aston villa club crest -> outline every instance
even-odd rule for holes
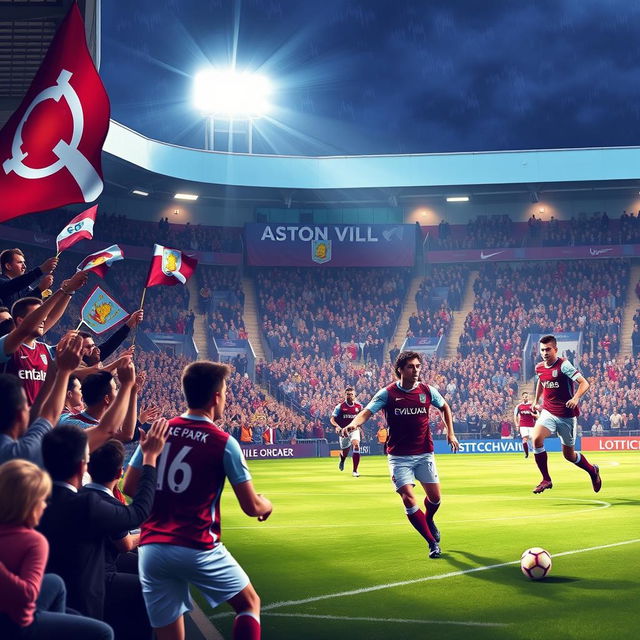
[[[311,242],[312,260],[317,263],[320,264],[326,263],[330,261],[332,257],[332,240],[316,240]]]
[[[426,403],[427,397],[426,399],[426,394],[421,394],[423,393],[419,394],[419,399],[420,403]]]
[[[559,376],[558,375],[558,370],[556,369],[555,368],[552,372],[552,376],[555,377]]]
[[[164,247],[162,255],[162,270],[165,275],[169,276],[174,274],[174,272],[180,271],[181,263],[181,252],[176,250]]]
[[[40,356],[42,361],[45,366],[48,364],[48,360],[45,354],[43,353],[41,353]]]

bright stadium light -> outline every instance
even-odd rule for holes
[[[246,122],[246,132],[248,151],[252,154],[253,138],[253,121],[265,115],[270,110],[269,99],[271,84],[267,78],[261,75],[247,72],[239,72],[233,69],[222,70],[213,68],[208,68],[197,73],[194,82],[194,106],[206,117],[205,138],[205,149],[215,150],[216,119],[227,121],[228,150],[233,151],[233,135],[241,132],[234,130],[234,122],[242,121]]]
[[[271,91],[271,85],[267,78],[258,74],[228,70],[220,70],[211,68],[196,73],[194,84],[194,103],[196,108],[206,116],[229,119],[249,119],[258,118],[266,114],[269,109],[268,97]]]
[[[468,202],[470,197],[466,196],[456,196],[454,197],[447,197],[446,200],[448,202]]]
[[[174,195],[174,199],[181,200],[195,201],[197,200],[199,196],[195,194],[181,193],[177,193]]]
[[[134,195],[142,196],[145,197],[149,196],[149,192],[139,189],[133,189],[131,193]]]

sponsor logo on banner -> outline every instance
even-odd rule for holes
[[[591,451],[640,451],[640,437],[620,436],[618,437],[583,437],[581,449]]]
[[[383,231],[383,236],[386,241],[390,242],[394,237],[399,240],[402,240],[403,236],[403,227],[398,226],[391,229]]]
[[[490,258],[498,255],[504,253],[504,251],[503,250],[495,252],[485,254],[482,250],[480,255],[481,259],[482,260],[486,260]]]
[[[326,263],[330,261],[332,256],[332,240],[315,240],[311,242],[312,260],[317,263],[320,264]]]
[[[595,249],[591,248],[590,247],[589,252],[591,256],[597,256],[608,253],[612,251],[612,248]]]

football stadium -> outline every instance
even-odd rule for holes
[[[0,13],[0,637],[57,640],[361,639],[625,639],[637,636],[640,589],[640,147],[638,123],[632,88],[634,33],[615,8],[589,2],[510,4],[376,2],[207,1],[116,3],[106,0],[1,0]],[[523,104],[541,88],[527,73],[534,52],[492,40],[498,34],[538,33],[543,17],[568,47],[548,46],[535,73],[550,74],[538,115]],[[554,72],[583,55],[595,74],[557,76]],[[568,46],[590,28],[600,61]],[[435,89],[469,73],[467,91]],[[170,77],[191,88],[189,114]],[[482,115],[489,92],[507,108]],[[421,61],[396,74],[400,51]],[[292,65],[286,83],[260,74]],[[374,87],[364,69],[373,66],[387,79]],[[571,83],[569,103],[555,93]],[[428,94],[406,93],[422,82]]]

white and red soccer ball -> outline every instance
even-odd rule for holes
[[[544,548],[534,547],[524,551],[521,557],[521,569],[524,574],[532,580],[539,580],[545,578],[551,570],[552,564],[552,560],[550,554]]]

